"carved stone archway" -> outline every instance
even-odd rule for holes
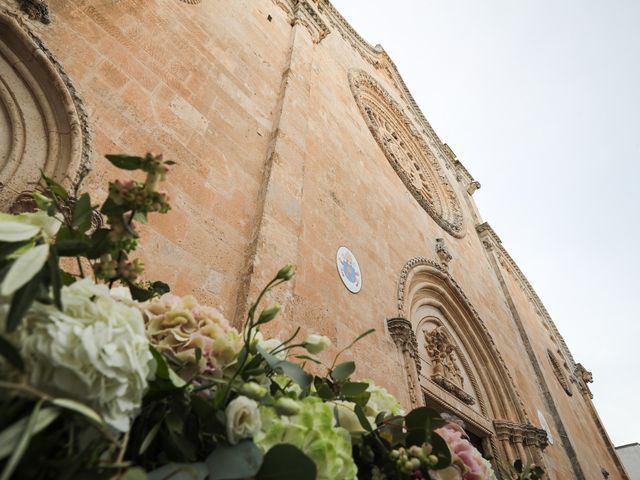
[[[23,190],[32,190],[40,178],[40,170],[70,188],[76,187],[89,170],[91,158],[91,146],[87,115],[72,83],[60,64],[42,42],[30,29],[22,18],[12,13],[4,7],[0,7],[0,209],[7,210]]]
[[[405,356],[412,379],[408,383],[409,388],[420,388],[413,396],[423,395],[427,399],[447,408],[485,435],[486,441],[485,449],[495,462],[504,464],[511,463],[518,458],[544,465],[541,452],[546,446],[546,431],[532,426],[508,369],[489,332],[477,312],[452,276],[438,262],[422,257],[416,257],[407,262],[401,272],[398,288],[398,316],[392,321],[397,324],[402,320],[405,330],[404,337],[409,337],[408,344],[415,340],[417,334],[426,335],[421,326],[425,320],[420,313],[426,307],[439,311],[446,322],[426,333],[428,340],[439,343],[431,355],[438,355],[443,366],[436,369],[436,382],[425,382],[425,375],[420,376],[420,352],[418,346],[414,355]],[[464,405],[463,394],[470,393],[477,399],[478,405],[473,408]],[[459,377],[465,371],[472,385],[464,388]],[[439,380],[445,379],[452,384],[449,388],[436,385]],[[463,390],[461,395],[456,395],[456,389]],[[453,362],[458,362],[459,367],[454,367]]]

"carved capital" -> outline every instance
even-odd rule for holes
[[[468,185],[467,189],[467,193],[472,196],[475,192],[476,191],[481,188],[481,184],[477,181],[473,181]]]
[[[512,444],[523,443],[527,446],[536,448],[543,450],[548,445],[547,434],[544,430],[536,427],[530,424],[520,424],[503,420],[494,420],[494,426],[498,439],[502,441],[508,441]]]
[[[418,350],[417,341],[410,322],[403,318],[391,318],[386,320],[389,332],[397,347],[404,351],[407,351],[416,362],[416,367],[420,370],[418,359]]]

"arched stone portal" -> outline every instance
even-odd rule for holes
[[[398,288],[398,317],[388,320],[389,330],[397,344],[403,351],[411,398],[461,418],[471,432],[481,438],[483,451],[496,464],[510,464],[518,458],[544,465],[541,452],[547,446],[546,433],[531,424],[506,365],[482,319],[451,275],[436,262],[423,257],[416,257],[407,262],[401,272]]]
[[[41,169],[49,176],[71,188],[76,187],[89,169],[91,157],[91,147],[87,116],[72,83],[52,54],[18,15],[0,7],[0,209],[7,210],[24,190],[32,190],[39,180]]]

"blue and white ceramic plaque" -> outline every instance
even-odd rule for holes
[[[336,260],[337,267],[341,280],[349,291],[353,293],[358,293],[362,287],[362,277],[359,265],[356,258],[348,248],[342,246],[337,249]]]

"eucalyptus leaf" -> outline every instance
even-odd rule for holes
[[[314,462],[298,448],[290,444],[279,444],[272,447],[267,453],[264,458],[263,463],[256,477],[257,480],[315,480],[317,475],[317,468]]]
[[[49,254],[49,244],[42,244],[34,247],[15,260],[11,266],[0,287],[0,296],[9,296],[22,287],[38,273],[42,269],[46,262]]]
[[[256,475],[261,467],[263,458],[261,451],[251,440],[246,440],[232,446],[218,445],[208,457],[205,462],[209,472],[208,480],[233,480],[244,479]]]
[[[199,462],[197,463],[171,463],[148,473],[147,476],[148,480],[206,480],[208,472],[206,465],[203,463]]]
[[[37,235],[41,229],[36,226],[12,220],[0,220],[0,242],[19,242],[31,239]]]
[[[165,359],[163,355],[156,349],[150,345],[150,350],[153,356],[156,361],[156,376],[161,379],[170,381],[173,386],[177,388],[181,388],[186,386],[186,382],[181,378],[170,368]]]
[[[8,456],[17,446],[22,434],[31,418],[31,417],[24,417],[12,424],[0,433],[0,461]],[[39,410],[36,416],[30,434],[35,435],[44,429],[58,417],[60,410],[54,407],[47,407]]]
[[[284,374],[286,375],[302,388],[303,392],[307,391],[312,381],[313,377],[305,372],[299,365],[288,361],[280,359],[266,351],[262,346],[258,345],[257,348],[258,351],[272,369],[278,373]]]
[[[373,430],[368,418],[367,418],[363,408],[359,405],[356,404],[354,407],[354,412],[356,415],[362,427],[368,432],[372,432]]]
[[[47,176],[41,171],[42,176],[49,190],[56,195],[64,199],[68,199],[69,197],[68,193],[64,187],[52,179]]]
[[[354,372],[356,368],[354,361],[349,361],[336,365],[331,372],[331,377],[336,381],[343,381],[350,377]]]
[[[433,430],[430,437],[430,442],[433,448],[432,454],[436,456],[438,460],[436,464],[433,467],[433,469],[437,470],[445,468],[451,464],[452,458],[451,450],[445,440],[437,433]]]
[[[362,393],[362,392],[366,391],[369,386],[369,384],[365,382],[349,382],[342,385],[341,391],[344,396],[349,397],[355,396]]]

